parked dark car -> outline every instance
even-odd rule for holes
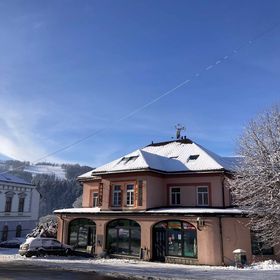
[[[73,251],[73,247],[71,246],[60,243],[58,240],[51,238],[28,238],[25,243],[24,243],[20,246],[19,253],[20,255],[28,257],[34,256],[55,255],[72,255]]]
[[[25,238],[16,238],[9,240],[0,242],[0,247],[5,248],[19,248],[21,244],[25,242]]]

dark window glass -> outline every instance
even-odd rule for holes
[[[19,197],[18,212],[24,212],[24,206],[25,198],[23,197]]]
[[[180,203],[180,188],[172,188],[171,191],[171,204],[174,205],[179,205]]]
[[[167,229],[168,225],[168,223],[166,222],[162,222],[157,224],[156,223],[155,228],[163,229]]]
[[[198,155],[190,155],[188,159],[188,163],[189,161],[193,161],[195,160],[200,156]]]
[[[117,253],[118,247],[118,230],[113,228],[109,228],[107,232],[107,244],[110,249],[110,253],[115,254],[113,253]]]
[[[8,239],[8,227],[6,224],[3,228],[2,235],[2,239],[0,240],[5,241]]]
[[[21,225],[17,225],[16,230],[16,237],[21,237],[22,227]]]
[[[88,245],[89,246],[95,246],[96,227],[94,222],[88,219],[77,219],[69,223],[69,242],[68,240],[69,245],[70,245],[74,246],[76,250],[85,251]]]
[[[156,224],[153,230],[162,232],[165,234],[165,238],[160,237],[162,240],[166,240],[167,244],[164,254],[168,256],[189,257],[197,258],[197,242],[196,233],[197,235],[196,228],[191,224],[186,222],[178,221],[167,221]],[[154,240],[155,243],[160,242],[160,240]],[[156,234],[153,236],[162,236]]]
[[[121,206],[121,186],[119,185],[114,185],[113,190],[113,206]]]
[[[110,254],[133,255],[138,256],[140,251],[141,235],[141,230],[139,225],[137,222],[130,220],[116,220],[109,223],[107,229],[107,248]]]
[[[209,187],[198,187],[197,190],[197,202],[198,206],[207,206],[209,205],[208,188]]]
[[[196,243],[196,230],[192,228],[193,229],[188,230],[184,230],[183,239],[184,237],[184,250],[183,255],[186,257],[195,257],[196,255],[197,248]]]
[[[95,192],[93,194],[93,207],[98,207],[98,194],[99,193]]]
[[[12,202],[12,197],[8,196],[6,197],[5,212],[11,212]]]
[[[134,206],[134,185],[127,185],[127,206]]]
[[[181,229],[169,229],[168,232],[168,251],[169,255],[174,256],[182,256],[182,233]]]
[[[136,228],[132,228],[131,230],[131,234],[130,238],[131,246],[130,251],[131,249],[131,255],[138,255],[140,251],[141,239],[141,233],[140,229]]]

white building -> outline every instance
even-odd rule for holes
[[[5,173],[0,175],[0,241],[8,240],[17,237],[25,237],[35,226],[38,220],[39,210],[39,205],[40,195],[35,186],[18,177]]]

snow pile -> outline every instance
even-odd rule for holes
[[[101,274],[118,278],[122,278],[148,280],[195,279],[220,280],[228,279],[243,280],[248,279],[261,280],[265,279],[276,280],[280,280],[280,264],[273,261],[266,261],[254,264],[243,269],[232,266],[202,266],[163,263],[147,262],[130,259],[86,259],[81,257],[71,256],[67,257],[51,256],[26,258],[16,254],[7,255],[1,255],[1,249],[0,252],[0,262],[5,263],[10,262],[21,264],[32,265],[40,267],[44,266],[53,269],[62,269],[71,271],[94,272]]]
[[[271,260],[266,260],[266,261],[255,263],[253,263],[251,267],[252,269],[263,270],[280,270],[280,264],[278,262]]]

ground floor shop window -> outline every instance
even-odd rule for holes
[[[138,256],[140,252],[141,238],[141,230],[140,226],[136,221],[130,220],[121,219],[119,220],[115,220],[109,223],[107,227],[107,249],[110,254],[118,254],[125,255]]]
[[[188,257],[197,258],[197,247],[196,228],[191,224],[186,222],[174,220],[175,221],[164,221],[159,223],[154,226],[153,231],[153,243],[154,257],[155,259],[164,260],[165,256]]]
[[[69,225],[69,244],[75,247],[76,250],[80,250],[83,251],[87,250],[88,246],[90,246],[92,250],[90,251],[93,251],[95,247],[96,233],[96,226],[94,222],[88,219],[77,219],[72,221],[71,221]]]

